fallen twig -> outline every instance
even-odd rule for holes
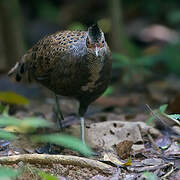
[[[149,132],[147,134],[150,141],[153,145],[155,150],[159,153],[162,154],[162,151],[161,150],[155,142]]]
[[[104,163],[100,162],[99,161],[81,157],[65,155],[56,155],[38,154],[24,154],[22,155],[17,155],[2,157],[0,157],[0,164],[8,165],[9,164],[14,164],[20,162],[28,163],[33,164],[37,164],[35,163],[42,164],[50,164],[54,163],[55,164],[70,165],[74,165],[82,167],[93,168],[91,169],[96,169],[105,173],[114,173],[115,169],[115,168],[111,166]]]
[[[165,174],[162,178],[161,176],[162,180],[166,180],[166,178],[172,174],[174,170],[173,163],[171,169],[167,174]]]
[[[168,167],[168,166],[172,166],[172,163],[169,163],[161,165],[149,166],[135,168],[133,167],[128,167],[128,169],[134,172],[138,172],[136,173],[147,171],[154,171],[158,169],[162,169]]]

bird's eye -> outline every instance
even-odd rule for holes
[[[103,40],[99,43],[99,47],[103,48],[102,47],[104,46],[105,41]]]

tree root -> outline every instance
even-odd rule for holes
[[[57,164],[68,165],[72,165],[79,166],[83,168],[84,167],[95,169],[104,173],[111,174],[115,172],[116,168],[113,167],[104,163],[100,162],[99,161],[81,157],[66,155],[56,155],[38,154],[25,154],[21,155],[17,155],[2,157],[0,157],[0,164],[5,165],[16,164],[19,162],[21,162],[33,164],[39,163],[37,164]]]

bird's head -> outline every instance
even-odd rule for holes
[[[90,51],[97,56],[99,56],[103,54],[104,54],[104,53],[106,49],[106,44],[104,34],[100,28],[99,28],[97,24],[95,24],[91,26],[88,29],[88,34],[86,40],[86,45],[89,51]]]

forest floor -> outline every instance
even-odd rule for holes
[[[145,179],[167,179],[176,180],[180,179],[180,128],[177,117],[177,123],[165,115],[170,114],[180,114],[180,96],[179,92],[180,86],[180,78],[170,75],[161,79],[155,78],[147,82],[143,82],[129,86],[123,84],[118,82],[114,85],[115,91],[111,94],[107,96],[103,96],[96,100],[90,107],[85,117],[86,127],[86,141],[92,148],[96,155],[85,159],[82,155],[75,151],[60,147],[55,147],[58,155],[71,155],[79,158],[79,160],[70,160],[65,163],[50,161],[44,164],[37,161],[23,160],[21,159],[6,165],[8,167],[12,167],[16,169],[23,167],[23,172],[17,179],[22,180],[35,179],[42,179],[37,173],[36,169],[40,169],[45,172],[55,175],[60,179],[88,179],[92,180]],[[30,106],[14,105],[10,105],[9,114],[18,118],[30,117],[35,116],[40,116],[52,122],[55,122],[55,116],[53,110],[55,102],[53,95],[46,89],[37,85],[26,85],[16,83],[2,75],[0,78],[1,82],[0,91],[13,91],[19,94],[25,95],[30,101]],[[30,155],[35,154],[37,149],[43,145],[31,142],[27,133],[18,133],[18,137],[16,140],[7,142],[2,140],[0,143],[0,163],[2,157],[10,157],[16,155],[21,155],[25,154]],[[63,133],[69,134],[80,138],[80,122],[77,117],[78,103],[74,100],[60,97],[60,105],[65,117],[63,124],[65,128]],[[85,161],[88,159],[94,160],[89,165],[85,165],[79,161]],[[110,169],[104,169],[97,167],[99,161],[101,165]],[[168,104],[167,110],[163,105]],[[41,133],[47,131],[40,129]],[[51,129],[46,132],[51,134]],[[45,175],[44,179],[48,179]]]

